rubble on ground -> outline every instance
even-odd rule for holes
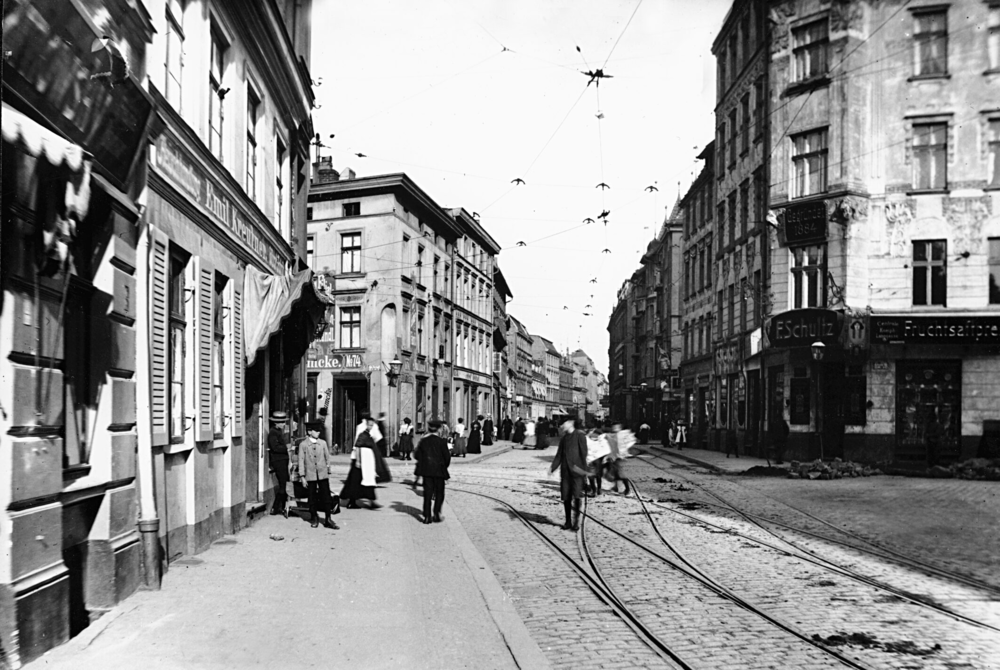
[[[809,462],[792,461],[788,473],[788,478],[798,479],[825,480],[847,478],[876,476],[883,474],[882,470],[869,465],[848,461],[844,461],[836,457],[831,463],[819,459]]]
[[[950,477],[964,479],[979,480],[1000,481],[1000,459],[973,458],[959,463],[953,464],[947,468],[936,466],[928,471],[929,476]],[[945,471],[940,473],[939,469]]]

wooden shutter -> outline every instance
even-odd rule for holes
[[[150,226],[150,279],[149,283],[150,327],[150,379],[152,446],[163,446],[169,444],[169,408],[168,404],[169,384],[169,362],[168,357],[169,335],[168,327],[169,297],[169,238],[162,232]]]
[[[231,357],[233,370],[232,377],[233,385],[231,394],[232,404],[231,433],[233,437],[243,436],[244,426],[244,369],[245,361],[243,341],[242,302],[242,288],[237,281],[230,281],[231,293],[230,328],[231,334],[229,340],[232,353]]]
[[[213,339],[213,308],[215,283],[214,270],[205,258],[194,258],[195,296],[195,333],[196,337],[195,366],[195,440],[200,441],[212,440],[214,436],[213,421],[213,357],[212,353]]]

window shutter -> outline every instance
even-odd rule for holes
[[[244,369],[245,361],[243,341],[242,302],[242,288],[238,282],[231,281],[232,295],[230,315],[231,329],[231,336],[229,340],[232,352],[233,388],[231,395],[232,401],[231,436],[236,437],[243,436],[244,424]]]
[[[150,379],[152,446],[163,446],[169,444],[168,387],[168,334],[169,238],[162,232],[150,226],[150,293],[149,297],[150,311]]]
[[[196,258],[194,263],[196,287],[195,331],[196,337],[195,370],[196,390],[195,405],[196,409],[195,426],[195,441],[208,441],[214,438],[213,421],[213,378],[212,374],[213,360],[212,350],[213,342],[213,328],[214,270],[205,258]]]

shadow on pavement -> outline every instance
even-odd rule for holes
[[[529,522],[540,525],[550,525],[559,526],[560,524],[555,522],[543,515],[526,512],[519,512],[520,516]],[[517,517],[513,511],[507,508],[499,507],[495,509],[505,513],[513,519],[517,519]]]
[[[393,511],[400,513],[407,514],[418,520],[422,517],[422,509],[397,501],[390,504]]]

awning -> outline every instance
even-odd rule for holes
[[[5,103],[2,106],[2,136],[5,141],[22,146],[31,154],[38,157],[44,156],[51,164],[58,167],[64,163],[72,172],[79,172],[85,166],[87,154],[82,148],[40,125]]]
[[[304,290],[312,291],[311,285],[312,271],[308,269],[285,276],[273,275],[262,272],[251,266],[247,266],[244,281],[244,345],[248,368],[254,363],[258,351],[266,346],[272,335],[280,330],[283,320],[291,313],[294,306],[303,295]]]

